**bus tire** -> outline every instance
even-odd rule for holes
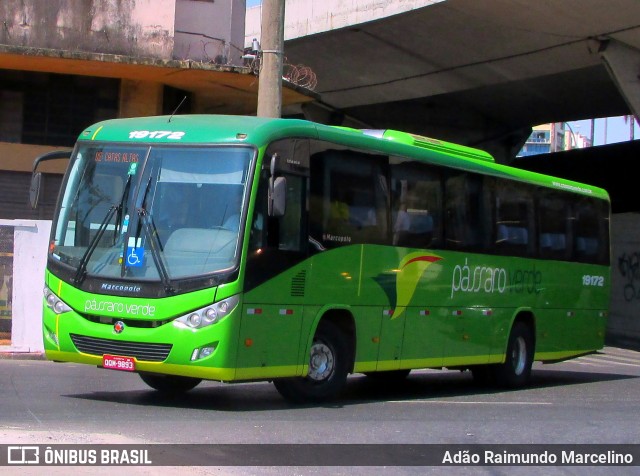
[[[516,322],[511,330],[508,343],[505,362],[494,366],[493,368],[495,381],[498,386],[509,388],[516,388],[524,386],[528,383],[530,379],[534,353],[534,339],[531,327],[523,322]]]
[[[293,403],[320,402],[330,400],[336,397],[344,387],[349,370],[349,344],[346,336],[337,326],[330,321],[325,321],[320,322],[313,339],[309,357],[309,370],[306,377],[283,378],[274,380],[275,387],[282,397]]]
[[[400,369],[398,370],[379,371],[373,372],[365,372],[364,375],[369,378],[376,381],[387,382],[398,382],[403,380],[407,378],[411,371],[411,369]]]
[[[186,392],[197,386],[202,380],[197,378],[162,374],[140,372],[139,375],[142,380],[150,387],[164,394],[178,394]]]

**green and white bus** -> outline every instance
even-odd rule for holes
[[[144,382],[162,392],[188,391],[204,379],[226,382],[271,380],[283,397],[292,401],[321,401],[338,396],[351,372],[373,377],[404,378],[413,369],[466,369],[480,382],[516,388],[529,382],[533,361],[556,362],[591,353],[603,348],[610,289],[609,196],[603,189],[496,164],[491,155],[475,149],[397,131],[359,130],[318,124],[302,120],[210,115],[180,115],[108,120],[84,129],[72,151],[54,217],[46,267],[43,325],[46,358],[138,373]],[[34,172],[32,202],[36,202],[40,174]],[[34,170],[39,162],[63,153],[37,158]]]

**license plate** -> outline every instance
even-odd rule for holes
[[[125,371],[135,371],[135,361],[133,357],[128,357],[109,355],[105,354],[103,357],[103,367],[107,369],[111,369]]]

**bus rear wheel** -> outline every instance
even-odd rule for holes
[[[349,370],[348,351],[349,346],[346,336],[336,325],[329,321],[322,321],[317,328],[311,347],[309,357],[309,369],[306,377],[285,378],[274,380],[274,384],[278,392],[287,400],[294,403],[315,402],[326,401],[336,397],[344,387]]]
[[[178,394],[186,392],[197,386],[202,380],[197,378],[180,376],[140,372],[139,375],[142,380],[150,387],[164,394]]]
[[[530,326],[522,322],[516,322],[511,331],[509,338],[505,362],[500,364],[477,365],[470,367],[473,376],[474,382],[480,386],[500,387],[509,388],[516,388],[524,386],[529,382],[533,360],[534,352],[534,340],[532,331]]]
[[[495,381],[499,386],[511,388],[517,388],[526,385],[530,379],[534,353],[534,339],[531,327],[523,322],[516,322],[511,331],[508,343],[505,363],[494,366],[494,375]]]

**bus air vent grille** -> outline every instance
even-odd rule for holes
[[[165,360],[172,348],[172,344],[148,343],[144,343],[106,339],[84,336],[75,334],[71,334],[70,336],[74,344],[79,351],[88,354],[100,356],[104,354],[116,355],[134,357],[139,360],[155,362],[160,362]]]
[[[302,270],[292,278],[291,285],[291,296],[304,297],[305,293],[306,275],[306,270]]]

